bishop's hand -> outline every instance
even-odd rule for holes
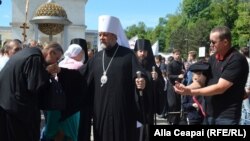
[[[54,74],[56,74],[60,72],[61,70],[57,63],[49,65],[46,67],[46,69],[49,73],[53,75]]]

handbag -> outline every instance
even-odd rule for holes
[[[49,87],[48,91],[44,94],[42,102],[42,109],[45,110],[64,110],[66,107],[66,95],[63,90],[62,85],[53,77],[51,77],[49,81],[50,81]]]

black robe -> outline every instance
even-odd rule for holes
[[[139,66],[137,59],[134,53],[128,48],[120,46],[119,47],[116,54],[107,71],[107,75],[108,79],[107,83],[102,86],[100,80],[103,73],[103,51],[98,52],[91,62],[88,63],[88,81],[89,87],[94,99],[93,111],[94,131],[94,137],[95,141],[135,141],[138,136],[136,132],[136,122],[138,119],[138,108],[136,105],[136,99],[138,99],[138,96],[135,92],[135,82],[136,72],[141,69]],[[106,69],[118,45],[117,43],[113,48],[108,50],[104,50],[104,68]]]
[[[75,113],[79,111],[80,111],[80,117],[78,137],[78,141],[90,141],[91,131],[91,122],[92,114],[91,110],[92,106],[92,99],[91,95],[88,95],[87,82],[85,74],[85,65],[84,65],[79,69],[81,70],[72,70],[64,68],[61,68],[61,72],[58,75],[59,81],[62,85],[64,91],[66,95],[66,108],[63,110],[61,110],[61,119],[59,120],[64,120],[66,119]]]
[[[41,52],[39,48],[26,48],[12,56],[0,73],[0,141],[35,141],[39,140],[40,130],[40,103],[39,98],[42,94],[48,87],[49,81],[49,75],[46,70],[45,67],[44,59]]]
[[[146,39],[137,39],[135,45],[135,46],[134,50],[136,54],[138,50],[147,51],[147,55],[146,57],[142,59],[143,58],[138,57],[140,64],[143,68],[144,69],[149,80],[148,81],[145,90],[143,94],[143,97],[140,96],[139,101],[140,108],[142,112],[142,120],[143,126],[137,131],[141,133],[139,139],[145,141],[149,141],[149,125],[157,124],[156,123],[156,118],[155,113],[161,114],[163,107],[164,94],[163,96],[164,84],[164,80],[162,76],[162,74],[159,68],[157,67],[156,66],[154,57],[150,41]],[[153,80],[151,72],[153,71],[153,66],[158,74],[158,79],[154,80]]]

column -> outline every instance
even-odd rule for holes
[[[38,28],[38,24],[33,24],[34,28],[34,40],[38,41],[38,35],[39,37],[38,33],[39,34]]]
[[[64,51],[68,48],[69,45],[68,42],[68,27],[70,26],[66,25],[65,24],[64,29],[62,36],[62,42],[63,46],[62,44]]]

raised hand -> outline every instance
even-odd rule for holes
[[[187,87],[181,83],[177,81],[175,81],[174,89],[176,93],[183,95],[191,95],[191,89]]]

